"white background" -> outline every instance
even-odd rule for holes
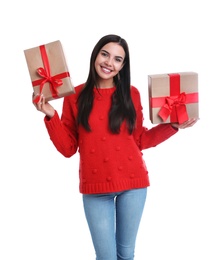
[[[0,260],[77,260],[91,260],[95,258],[90,236],[84,216],[81,198],[78,188],[78,153],[68,160],[58,153],[49,139],[43,121],[43,115],[34,108],[31,101],[32,89],[23,50],[57,40],[62,42],[74,86],[85,81],[88,74],[90,56],[93,47],[102,36],[111,33],[118,34],[127,40],[130,47],[132,82],[141,92],[146,126],[151,129],[152,125],[149,120],[147,74],[169,73],[187,71],[194,71],[199,74],[200,120],[193,128],[182,130],[175,136],[157,147],[144,151],[144,156],[149,172],[151,185],[148,191],[147,201],[137,240],[136,260],[157,260],[161,259],[178,260],[221,260],[221,249],[220,176],[221,172],[220,159],[220,72],[221,48],[220,27],[221,21],[219,1],[177,0],[128,1],[120,0],[104,1],[98,0],[64,1],[32,1],[1,1],[0,12],[1,39],[0,44],[1,110],[0,145],[1,152],[0,175]],[[60,115],[62,100],[57,100],[52,102]]]

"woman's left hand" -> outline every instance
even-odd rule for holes
[[[190,118],[192,119],[189,119],[183,123],[181,124],[175,123],[171,123],[172,126],[176,128],[183,129],[190,127],[191,127],[199,120],[195,118]]]

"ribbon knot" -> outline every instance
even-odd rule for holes
[[[44,78],[44,79],[41,84],[43,83],[44,85],[47,81],[48,82],[55,88],[61,86],[63,84],[61,79],[60,79],[55,76],[51,76],[49,72],[47,72],[43,67],[42,69],[41,67],[37,69],[37,73],[43,78]]]
[[[170,96],[165,98],[165,102],[163,106],[161,108],[158,114],[162,119],[165,122],[169,116],[172,112],[173,111],[175,111],[175,114],[177,118],[177,120],[180,124],[188,120],[188,116],[185,103],[186,101],[186,94],[183,92],[176,96]]]
[[[182,105],[180,104],[185,104],[186,100],[186,94],[183,92],[177,96],[172,96],[166,97],[166,102],[168,105],[168,106],[172,108],[173,106]]]

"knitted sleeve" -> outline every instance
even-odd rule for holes
[[[73,112],[73,101],[72,103],[70,98],[64,98],[63,109],[61,119],[60,119],[58,114],[56,110],[54,117],[50,118],[46,117],[44,119],[45,124],[51,140],[56,148],[62,155],[66,157],[70,157],[75,154],[78,148],[78,137],[77,128],[74,115]]]
[[[133,134],[136,142],[140,150],[143,150],[149,148],[154,147],[163,142],[178,132],[178,129],[173,128],[170,124],[160,124],[155,126],[150,129],[149,129],[142,125],[144,120],[143,115],[143,108],[141,104],[140,94],[138,90],[134,87],[132,89],[132,98],[135,106],[137,118],[136,123],[136,128]]]

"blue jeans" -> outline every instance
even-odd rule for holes
[[[89,227],[92,239],[96,254],[96,260],[133,260],[134,258],[135,244],[138,230],[146,199],[147,189],[146,187],[141,189],[136,189],[120,192],[103,194],[83,195],[83,199],[85,214]]]

